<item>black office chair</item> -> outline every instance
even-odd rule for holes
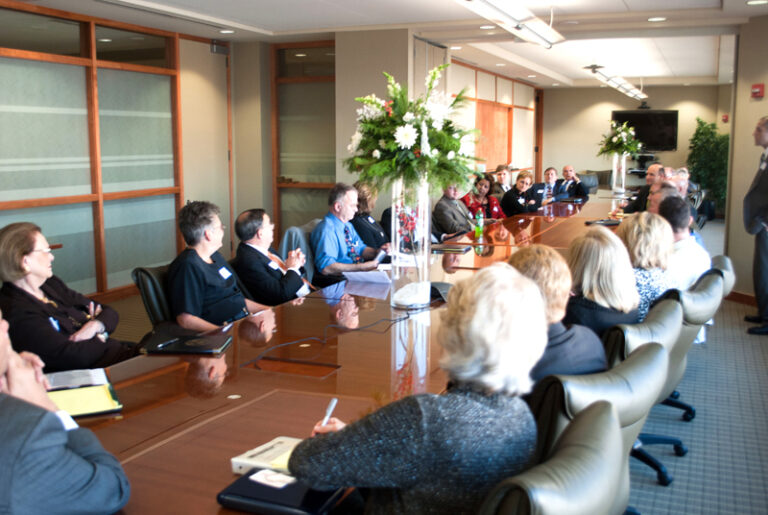
[[[163,322],[173,322],[166,293],[166,289],[168,270],[168,265],[157,267],[137,267],[131,272],[131,276],[139,291],[146,311],[153,326]]]
[[[516,476],[504,480],[495,487],[485,499],[479,510],[479,515],[523,514],[560,515],[621,513],[623,509],[610,509],[622,476],[623,448],[617,415],[611,404],[604,400],[592,404],[575,416],[558,440],[546,461]]]

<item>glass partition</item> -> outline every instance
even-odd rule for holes
[[[86,194],[91,193],[90,162],[85,78],[86,72],[82,67],[16,59],[0,58],[0,201]]]
[[[301,226],[316,218],[323,218],[328,211],[328,196],[329,190],[325,189],[300,189],[284,189],[280,190],[281,224],[281,230],[284,235],[285,230],[292,226]]]
[[[98,25],[95,27],[96,49],[97,59],[118,62],[161,67],[168,67],[167,38],[143,33],[121,30]]]
[[[174,186],[171,97],[171,78],[167,76],[106,69],[99,69],[98,74],[99,121],[100,134],[103,188],[105,192],[133,190]]]
[[[279,49],[277,54],[278,62],[278,77],[306,77],[333,76],[335,73],[335,47],[308,47],[306,48],[287,48]]]
[[[8,9],[0,9],[0,47],[71,56],[81,56],[80,22]]]

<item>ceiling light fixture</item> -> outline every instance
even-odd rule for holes
[[[463,48],[460,46],[451,46],[450,49],[455,51],[460,50]]]
[[[224,34],[234,34],[235,31],[231,29],[221,29],[220,31],[219,29],[219,33]]]
[[[504,63],[496,63],[497,68],[498,67],[503,67],[507,65]]]
[[[495,28],[495,25],[481,25],[479,28],[483,30],[490,30]]]
[[[615,89],[631,98],[639,100],[648,98],[648,95],[636,88],[622,77],[618,76],[611,76],[602,71],[602,66],[594,64],[583,67],[584,69],[590,71],[593,76],[602,83]]]
[[[295,57],[305,57],[308,55],[305,53],[297,53],[296,52]]]
[[[98,38],[97,40],[98,42],[107,43],[112,42],[112,39],[108,38]]]
[[[530,78],[536,78],[536,75],[533,75],[531,74],[526,77]]]
[[[663,22],[667,20],[667,18],[665,17],[651,17],[646,20],[649,22]]]
[[[751,6],[764,5],[768,4],[768,0],[748,0],[747,2],[746,0],[746,5]]]
[[[526,41],[542,45],[546,48],[550,48],[565,39],[560,33],[553,29],[551,25],[538,18],[529,10],[518,1],[502,0],[453,0],[480,16],[494,23],[505,30]]]

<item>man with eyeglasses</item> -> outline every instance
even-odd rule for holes
[[[218,250],[222,245],[225,228],[219,217],[220,210],[216,205],[205,201],[190,201],[180,211],[178,217],[179,228],[188,247],[173,260],[168,271],[168,288],[171,312],[179,326],[198,331],[207,331],[260,310],[263,306],[245,297],[238,285],[237,277]]]

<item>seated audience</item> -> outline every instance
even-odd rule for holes
[[[346,271],[363,271],[376,269],[378,262],[374,260],[380,250],[388,251],[390,244],[385,244],[378,248],[365,245],[350,222],[357,211],[357,190],[352,186],[342,183],[337,183],[331,190],[329,194],[329,211],[321,222],[315,227],[310,238],[317,272],[313,280],[319,286],[325,286],[335,281],[327,276],[339,276]]]
[[[302,278],[301,271],[306,259],[300,248],[290,251],[285,262],[279,258],[276,251],[271,247],[274,237],[274,225],[263,209],[251,209],[240,214],[235,223],[235,232],[241,241],[237,249],[235,258],[232,264],[235,272],[255,301],[262,304],[274,306],[307,294],[311,291],[307,282]]]
[[[2,416],[0,431],[3,453],[0,469],[0,511],[10,514],[101,513],[115,513],[126,504],[130,495],[130,486],[119,461],[105,450],[91,431],[80,427],[67,413],[57,407],[47,395],[45,379],[42,374],[42,362],[32,353],[18,354],[11,349],[8,333],[8,324],[0,314],[0,412]]]
[[[622,208],[623,213],[627,214],[644,211],[647,209],[648,199],[650,188],[654,183],[661,182],[664,178],[664,168],[662,164],[658,163],[653,163],[646,169],[646,185],[640,188],[634,200]]]
[[[658,209],[659,215],[669,223],[672,229],[674,242],[672,254],[670,256],[667,271],[672,287],[682,290],[690,288],[700,276],[711,268],[711,258],[705,249],[696,242],[689,229],[692,219],[687,201],[678,196],[673,196],[662,201]]]
[[[627,248],[634,271],[636,286],[640,299],[638,307],[639,313],[639,322],[644,320],[652,303],[667,290],[673,287],[666,271],[673,244],[672,230],[669,224],[657,214],[646,212],[641,212],[625,218],[619,226],[616,233]]]
[[[544,172],[543,177],[545,182],[533,184],[531,188],[532,194],[540,207],[545,206],[557,200],[555,197],[555,192],[557,185],[557,172],[555,168],[549,167]]]
[[[535,382],[548,375],[559,374],[584,374],[604,371],[607,367],[607,360],[602,342],[593,331],[584,326],[573,324],[566,326],[563,322],[571,289],[571,275],[565,260],[560,253],[545,245],[536,244],[520,249],[510,257],[509,264],[516,268],[520,273],[534,281],[541,291],[545,304],[545,312],[548,324],[548,342],[543,355],[531,371],[531,377]]]
[[[546,344],[546,326],[543,301],[536,285],[506,264],[497,263],[454,285],[449,292],[447,306],[442,313],[436,341],[444,348],[441,365],[452,381],[444,395],[418,394],[393,402],[349,425],[332,417],[325,426],[318,422],[313,431],[314,436],[299,443],[290,457],[289,468],[292,475],[313,488],[330,489],[348,486],[365,487],[355,491],[358,496],[365,496],[366,513],[475,513],[486,495],[500,480],[523,471],[531,458],[536,444],[536,425],[530,410],[520,397],[532,387],[528,372],[540,357]]]
[[[368,185],[358,181],[354,185],[357,191],[358,198],[357,203],[357,212],[351,221],[354,228],[365,245],[377,249],[391,241],[384,228],[370,215],[376,203],[377,196]]]
[[[560,200],[579,197],[587,199],[589,197],[589,193],[585,187],[583,186],[572,165],[565,165],[562,170],[563,178],[556,181],[555,192],[555,199]]]
[[[456,185],[451,185],[446,188],[443,195],[437,202],[434,207],[432,215],[432,233],[441,241],[460,233],[465,233],[473,229],[474,223],[474,219],[464,203],[460,201],[460,191]]]
[[[509,165],[501,164],[497,166],[494,175],[496,180],[492,182],[490,194],[498,200],[500,201],[504,194],[511,189],[510,180],[511,178]]]
[[[540,206],[533,194],[531,187],[533,181],[533,177],[530,171],[524,170],[518,173],[515,185],[503,196],[501,204],[503,212],[507,216],[511,216],[531,212],[536,212]]]
[[[53,274],[52,265],[54,258],[49,245],[38,226],[29,222],[12,223],[0,230],[0,278],[4,282],[0,291],[0,307],[9,322],[11,337],[16,351],[29,351],[39,355],[46,364],[45,372],[105,367],[136,355],[138,351],[136,343],[119,341],[108,336],[117,327],[118,314],[108,306],[100,304],[67,287],[61,279]]]
[[[222,245],[224,228],[219,217],[219,208],[213,204],[205,201],[190,201],[180,211],[178,217],[179,228],[188,247],[178,255],[169,266],[167,287],[171,312],[178,324],[185,328],[200,331],[206,331],[265,308],[264,306],[246,298],[237,283],[237,277],[218,250]]]
[[[478,211],[482,210],[484,219],[492,218],[497,220],[505,217],[498,200],[489,194],[489,192],[492,181],[490,174],[477,175],[475,182],[474,189],[460,199],[467,207],[471,215],[474,217]]]
[[[569,299],[563,324],[578,324],[591,328],[600,338],[608,328],[618,324],[636,324],[639,320],[638,306],[639,297],[635,284],[634,274],[627,250],[619,238],[609,229],[599,226],[593,226],[585,233],[571,241],[568,252],[568,263],[572,278],[572,295]]]
[[[665,180],[665,181],[651,185],[649,192],[647,210],[649,212],[657,214],[659,213],[659,206],[662,201],[672,196],[679,196],[679,193],[676,187],[672,182]]]

